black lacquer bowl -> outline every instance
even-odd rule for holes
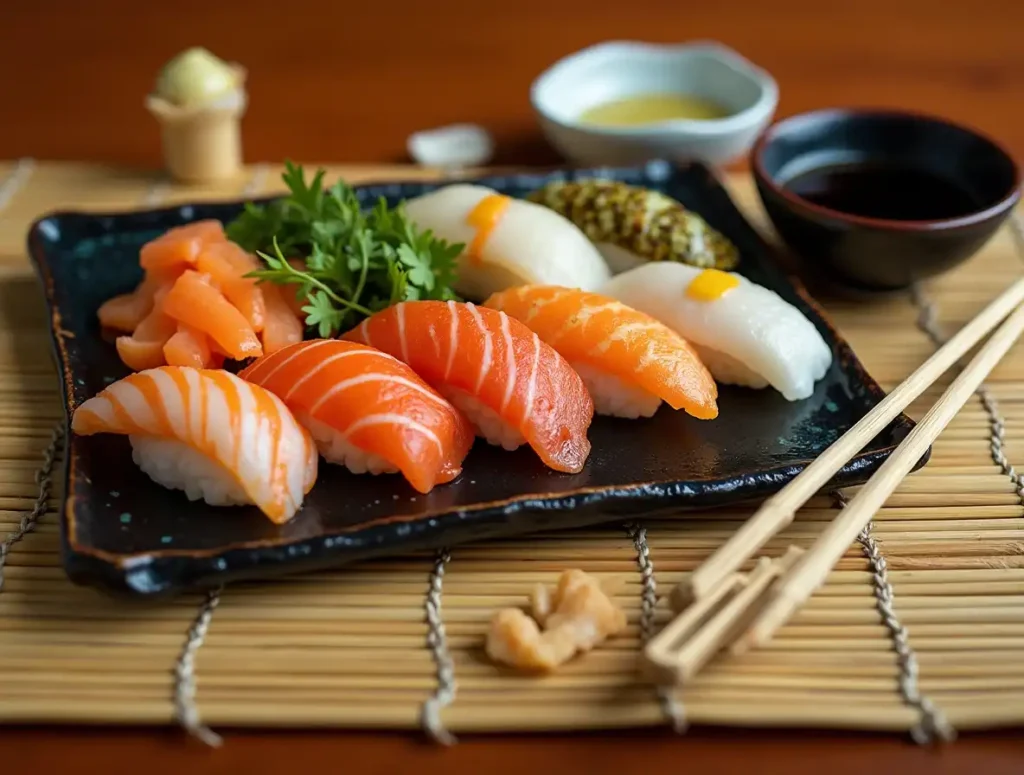
[[[865,294],[898,292],[917,282],[946,272],[976,253],[998,230],[1020,200],[1021,172],[1011,155],[994,140],[971,129],[939,118],[899,111],[834,109],[810,112],[778,121],[759,138],[751,154],[751,167],[763,205],[780,236],[810,271],[829,279],[833,286]],[[829,167],[899,169],[925,175],[930,184],[911,188],[894,178],[878,177],[869,192],[871,215],[808,199],[792,189],[792,181],[804,174]]]
[[[702,166],[677,167],[655,162],[641,169],[572,171],[492,177],[478,181],[513,196],[522,196],[554,178],[603,176],[662,190],[697,211],[736,243],[742,254],[740,271],[799,307],[814,322],[835,352],[834,364],[811,398],[791,404],[772,391],[722,387],[719,419],[705,423],[663,407],[651,420],[595,419],[590,435],[594,451],[580,475],[562,475],[545,468],[527,447],[512,453],[478,442],[468,455],[461,478],[423,497],[397,476],[354,476],[338,466],[324,465],[301,511],[288,525],[275,526],[254,508],[213,508],[155,484],[133,464],[128,440],[118,436],[71,437],[67,457],[67,497],[62,513],[65,568],[74,581],[141,596],[165,595],[226,582],[338,565],[355,560],[538,530],[624,520],[652,512],[714,506],[764,496],[777,491],[884,396],[802,288],[778,269],[771,249],[746,222],[714,175]],[[68,411],[127,373],[110,341],[100,332],[95,311],[106,298],[130,290],[139,281],[138,248],[163,230],[201,217],[228,220],[240,211],[241,203],[218,203],[112,215],[57,213],[38,220],[29,233],[29,246],[52,314],[54,342]],[[839,473],[834,484],[864,482],[907,433],[913,423],[902,415]],[[382,194],[392,202],[428,191],[440,184],[404,183],[357,187],[367,204]]]

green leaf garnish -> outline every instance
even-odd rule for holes
[[[287,287],[301,301],[306,325],[325,338],[353,328],[366,316],[404,300],[455,300],[456,262],[464,247],[437,238],[428,230],[422,231],[406,216],[403,204],[390,209],[383,197],[370,209],[364,212],[354,191],[341,180],[324,189],[325,170],[319,169],[307,185],[303,167],[286,161],[282,179],[290,193],[265,205],[247,203],[242,213],[225,228],[229,238],[260,258],[266,265],[247,276]]]

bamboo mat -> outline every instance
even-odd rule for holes
[[[67,581],[59,565],[57,509],[61,484],[38,504],[36,478],[61,410],[40,295],[23,250],[30,220],[55,207],[111,210],[279,191],[279,167],[256,165],[240,180],[212,189],[184,189],[145,174],[88,164],[0,163],[0,537],[16,534],[27,513],[34,529],[8,548],[0,593],[0,720],[7,722],[180,723],[214,743],[203,725],[425,728],[442,740],[451,732],[567,729],[697,723],[757,726],[812,726],[929,732],[1016,725],[1024,723],[1024,503],[1014,463],[1024,461],[1024,349],[1016,348],[937,442],[929,465],[903,483],[816,595],[766,649],[739,659],[719,658],[684,694],[674,695],[637,682],[637,654],[642,640],[668,620],[667,593],[752,513],[750,508],[716,510],[679,519],[556,533],[456,548],[450,556],[418,555],[269,583],[232,586],[218,594],[147,605],[113,602]],[[871,303],[826,302],[830,312],[874,377],[891,389],[934,350],[935,340],[965,322],[1024,269],[1024,251],[1007,229],[967,264],[911,296]],[[523,678],[490,665],[481,642],[491,613],[499,607],[522,604],[535,582],[552,583],[563,568],[582,567],[612,586],[631,619],[627,633],[548,678]],[[837,501],[823,493],[767,551],[777,555],[791,542],[807,545],[836,513]],[[409,168],[331,168],[351,181],[429,175]],[[764,225],[749,179],[734,179],[729,185],[756,223]],[[918,418],[948,383],[952,374],[909,411]]]

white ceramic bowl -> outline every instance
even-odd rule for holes
[[[695,42],[672,45],[619,41],[592,46],[558,61],[533,82],[530,98],[547,138],[557,150],[574,163],[588,165],[630,165],[657,158],[680,162],[696,159],[711,164],[724,164],[746,154],[771,120],[778,102],[778,85],[769,74],[729,48],[714,42]],[[602,127],[577,123],[579,115],[589,108],[608,101],[653,92],[675,92],[716,101],[731,112],[726,118],[709,120],[674,120],[633,127]]]

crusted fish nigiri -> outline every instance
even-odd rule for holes
[[[530,194],[528,200],[544,205],[575,223],[601,252],[613,273],[618,273],[651,261],[674,261],[696,266],[731,270],[738,264],[738,250],[727,238],[708,224],[701,216],[660,192],[615,181],[614,180],[555,181]]]

